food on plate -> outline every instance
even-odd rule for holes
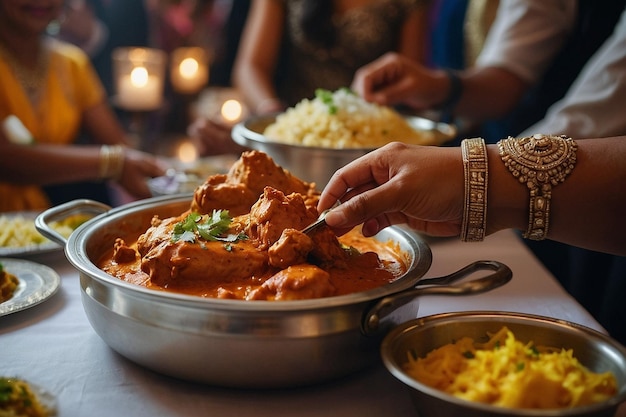
[[[4,267],[0,262],[0,303],[9,300],[13,295],[19,284],[19,281],[17,277],[4,269]]]
[[[216,298],[255,300],[287,300],[329,297],[367,290],[392,282],[406,271],[404,260],[396,245],[365,238],[356,230],[339,240],[329,227],[321,227],[309,236],[299,231],[318,218],[316,207],[319,195],[313,184],[302,181],[275,164],[270,157],[259,151],[244,152],[227,174],[215,174],[196,190],[189,208],[179,215],[168,218],[153,218],[150,227],[137,238],[120,237],[97,265],[109,274],[132,283],[158,289]]]
[[[31,216],[27,216],[22,214],[8,215],[0,215],[0,247],[27,247],[49,243],[50,241],[36,230],[34,220]],[[75,229],[91,217],[84,214],[76,214],[67,217],[61,221],[52,222],[50,226],[63,236],[67,238]]]
[[[50,407],[43,401],[39,397],[36,389],[27,382],[17,378],[12,378],[0,377],[0,417],[49,417],[56,414],[55,410]]]
[[[513,333],[505,325],[485,343],[477,343],[472,338],[466,337],[431,351],[423,358],[415,358],[410,351],[404,369],[412,377],[426,385],[436,388],[463,399],[509,408],[542,409],[568,408],[596,403],[604,401],[617,393],[616,381],[612,372],[594,373],[581,364],[575,357],[572,349],[560,349],[536,346],[532,342],[524,343],[516,339]]]
[[[433,132],[415,130],[406,119],[392,108],[368,102],[345,87],[334,92],[318,89],[314,99],[304,99],[278,116],[274,122],[266,127],[263,133],[267,138],[279,142],[315,147],[334,148],[376,148],[393,141],[426,145],[435,144],[436,136]]]

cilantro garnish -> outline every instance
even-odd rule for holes
[[[229,229],[232,219],[229,214],[228,210],[214,210],[211,215],[202,215],[196,212],[192,212],[183,220],[175,225],[173,230],[172,241],[177,242],[181,240],[187,242],[192,243],[196,242],[197,238],[199,237],[207,241],[214,241],[233,242],[248,239],[244,233],[223,235]]]
[[[337,113],[339,109],[334,99],[335,97],[335,93],[329,90],[319,88],[315,90],[315,94],[316,98],[320,100],[324,104],[327,106],[329,114],[333,115]],[[341,91],[351,95],[356,95],[349,87],[343,87],[336,91]]]

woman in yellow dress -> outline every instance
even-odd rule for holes
[[[150,196],[144,178],[163,174],[163,166],[151,155],[128,148],[125,133],[106,100],[106,94],[87,56],[77,47],[49,38],[45,34],[46,26],[62,12],[63,0],[40,1],[18,0],[0,0],[0,121],[5,129],[0,129],[0,211],[35,210],[47,208],[51,204],[41,186],[97,180],[115,180],[131,195],[141,198]],[[15,143],[13,123],[4,123],[8,118],[14,121],[16,116],[32,134],[32,144]],[[99,146],[73,145],[81,127],[85,129]]]

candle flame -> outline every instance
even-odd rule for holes
[[[198,155],[197,151],[195,147],[192,142],[187,141],[183,141],[185,142],[180,143],[178,147],[177,152],[178,159],[182,162],[187,163],[195,161],[197,159]]]
[[[141,88],[146,86],[148,82],[148,72],[146,68],[140,66],[134,68],[131,72],[130,77],[132,85],[137,88]]]
[[[193,58],[189,57],[182,60],[179,66],[179,70],[182,77],[188,79],[192,79],[197,75],[199,68],[199,64],[197,60]]]
[[[221,113],[223,118],[228,121],[231,122],[237,121],[242,115],[243,110],[242,106],[240,102],[234,99],[229,99],[224,102],[221,109]]]

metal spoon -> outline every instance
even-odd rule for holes
[[[300,231],[305,234],[309,234],[316,229],[325,224],[325,218],[330,209],[327,209],[320,213],[317,220],[312,223]]]

